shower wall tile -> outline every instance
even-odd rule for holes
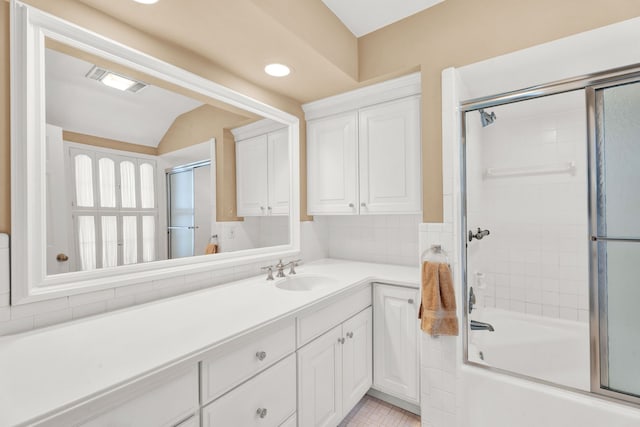
[[[470,284],[476,292],[480,305],[551,317],[579,320],[578,309],[588,309],[588,260],[587,171],[584,115],[582,110],[568,110],[550,118],[544,111],[521,118],[510,118],[481,130],[482,153],[470,150],[468,162],[469,178],[469,228],[480,227],[491,230],[491,236],[470,246]],[[487,179],[482,176],[485,167],[505,168],[566,163],[570,161],[575,162],[576,174],[510,177]],[[478,283],[475,272],[484,274],[484,283]]]

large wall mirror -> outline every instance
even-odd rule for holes
[[[299,250],[298,147],[298,118],[25,5],[12,1],[12,223],[12,302],[16,304],[123,284],[159,276],[165,277],[293,254]]]

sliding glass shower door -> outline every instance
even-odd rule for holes
[[[592,191],[596,196],[592,201],[592,254],[595,261],[592,266],[593,293],[592,297],[595,303],[594,322],[598,327],[599,339],[599,350],[594,356],[599,356],[600,374],[594,375],[592,387],[633,396],[640,397],[640,370],[637,365],[640,360],[640,81],[595,89],[590,93],[595,105],[595,122],[592,149],[593,176]]]

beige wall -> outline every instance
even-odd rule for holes
[[[441,103],[441,70],[453,66],[457,67],[631,18],[640,15],[640,2],[635,0],[542,0],[531,2],[508,0],[448,0],[428,10],[370,34],[359,39],[359,66],[361,81],[374,78],[417,65],[421,67],[423,91],[422,112],[424,216],[424,222],[440,222],[442,218]]]

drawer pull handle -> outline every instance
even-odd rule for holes
[[[348,338],[353,338],[354,335],[353,332],[349,332],[346,334]]]
[[[259,417],[261,418],[265,418],[267,415],[267,409],[265,408],[258,408],[256,412]]]
[[[408,303],[411,304],[415,303],[414,302],[414,300],[412,299],[408,299]]]
[[[267,353],[264,351],[260,351],[256,353],[256,357],[257,357],[259,361],[263,361],[267,356]]]

